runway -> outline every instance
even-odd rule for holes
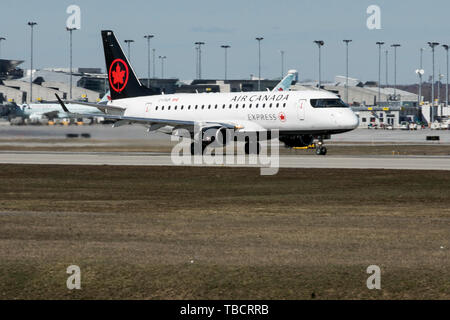
[[[124,142],[132,140],[139,140],[152,143],[158,143],[165,144],[170,143],[170,136],[158,132],[148,133],[144,127],[139,125],[126,126],[114,128],[109,125],[59,126],[11,126],[0,126],[0,134],[1,140],[39,139],[42,140],[65,139],[67,134],[89,134],[92,139],[99,141],[111,141]],[[382,142],[395,143],[431,143],[426,141],[426,136],[440,136],[439,142],[446,144],[450,143],[450,130],[433,130],[427,129],[414,131],[394,130],[380,130],[356,129],[347,133],[332,135],[329,142],[346,143],[378,143]]]
[[[0,164],[35,164],[58,165],[100,165],[123,166],[172,166],[176,165],[195,166],[269,167],[292,168],[325,168],[358,169],[433,170],[450,170],[450,156],[314,156],[280,155],[278,159],[274,156],[263,159],[266,164],[258,164],[262,161],[251,164],[248,157],[244,157],[245,163],[236,163],[236,160],[227,162],[225,158],[214,158],[216,163],[195,162],[193,157],[185,157],[183,163],[179,165],[180,159],[173,159],[169,153],[146,152],[139,153],[135,152],[75,152],[1,151],[0,156]]]

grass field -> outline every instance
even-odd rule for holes
[[[282,169],[276,176],[260,176],[257,168],[218,168],[2,165],[0,191],[0,299],[99,299],[312,299],[450,299],[450,173],[441,171],[339,170]],[[66,288],[66,268],[73,264],[81,267],[82,289],[71,291]],[[368,290],[366,286],[366,268],[373,264],[381,267],[381,290]]]

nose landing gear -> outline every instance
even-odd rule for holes
[[[327,149],[324,145],[323,147],[323,137],[321,136],[320,135],[319,140],[316,145],[316,155],[326,155],[327,151]]]

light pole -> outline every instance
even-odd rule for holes
[[[262,37],[258,37],[254,38],[258,41],[258,91],[262,90],[261,89],[261,45],[260,45],[262,40],[265,39]]]
[[[128,59],[131,64],[131,53],[130,49],[131,51],[130,46],[132,42],[133,44],[134,40],[128,39],[123,41],[127,44],[128,48]]]
[[[324,44],[324,41],[320,40],[315,40],[314,43],[316,43],[318,47],[319,51],[319,83],[318,85],[320,91],[321,85],[321,48]]]
[[[437,42],[428,42],[428,45],[431,47],[432,51],[432,82],[431,95],[432,103],[431,101],[430,116],[430,121],[433,122],[434,122],[435,111],[434,110],[435,98],[434,94],[435,76],[435,57],[434,55],[435,51],[435,47],[440,44]]]
[[[281,79],[283,79],[284,75],[284,56],[285,52],[284,50],[280,50],[281,60]]]
[[[396,97],[396,93],[397,75],[397,65],[396,67],[397,61],[397,48],[401,46],[400,44],[393,44],[390,46],[394,48],[394,98],[397,99]]]
[[[72,63],[72,34],[73,30],[77,30],[76,28],[72,28],[66,27],[66,30],[69,31],[70,45],[70,95],[70,100],[72,100],[72,71],[73,68]]]
[[[148,76],[147,87],[150,87],[150,40],[155,36],[150,34],[148,35],[144,35],[144,38],[147,39],[148,62]]]
[[[416,73],[419,77],[419,81],[418,100],[418,106],[420,106],[422,101],[422,78],[425,72],[424,73],[423,66],[423,48],[420,48],[420,64],[419,69],[416,70]]]
[[[33,63],[33,30],[35,25],[37,25],[37,23],[35,22],[28,22],[28,24],[31,28],[31,50],[30,69],[30,100],[29,98],[30,104],[32,101],[32,81]]]
[[[385,70],[386,68],[385,72],[386,80],[385,84],[387,88],[389,86],[388,83],[388,50],[385,50]]]
[[[198,65],[199,65],[198,56],[199,46],[196,42],[195,45],[195,61],[196,61],[195,63],[196,65],[195,78],[198,79],[199,70]]]
[[[422,78],[424,73],[423,66],[423,48],[420,48],[420,63],[419,80],[419,105],[421,104],[422,100],[422,82],[423,84]]]
[[[156,78],[156,74],[155,76],[156,72],[155,63],[156,55],[155,53],[156,49],[154,48],[152,49],[153,57],[152,62],[153,74],[153,78]]]
[[[159,56],[159,59],[161,59],[161,79],[164,79],[164,59],[168,58],[165,56]]]
[[[227,49],[231,48],[230,47],[229,45],[220,45],[222,46],[220,47],[224,49],[225,57],[224,55],[225,61],[225,71],[224,80],[227,80]]]
[[[195,42],[195,43],[197,46],[197,50],[198,68],[198,79],[201,79],[202,75],[201,77],[201,46],[205,44],[205,42]]]
[[[441,103],[440,94],[441,83],[441,79],[443,78],[443,76],[440,71],[440,67],[439,69],[438,78],[438,83],[437,100],[437,107],[438,109]]]
[[[349,61],[349,50],[348,52],[349,43],[353,41],[348,39],[342,41],[345,42],[346,46],[346,100],[347,104],[349,104],[348,91],[348,79]]]
[[[446,52],[446,69],[447,67],[446,74],[446,100],[445,98],[446,107],[448,107],[448,94],[449,76],[449,45],[442,45],[444,48]]]
[[[384,45],[384,42],[376,42],[379,48],[379,62],[378,71],[379,75],[378,80],[378,104],[377,102],[378,106],[380,104],[381,96],[381,46]]]
[[[1,44],[2,39],[3,41],[7,39],[4,37],[0,37],[0,46]],[[1,50],[0,52],[0,59],[1,57]]]

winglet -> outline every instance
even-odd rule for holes
[[[55,92],[55,95],[62,108],[66,113],[70,113],[70,112],[63,102],[57,94]]]

